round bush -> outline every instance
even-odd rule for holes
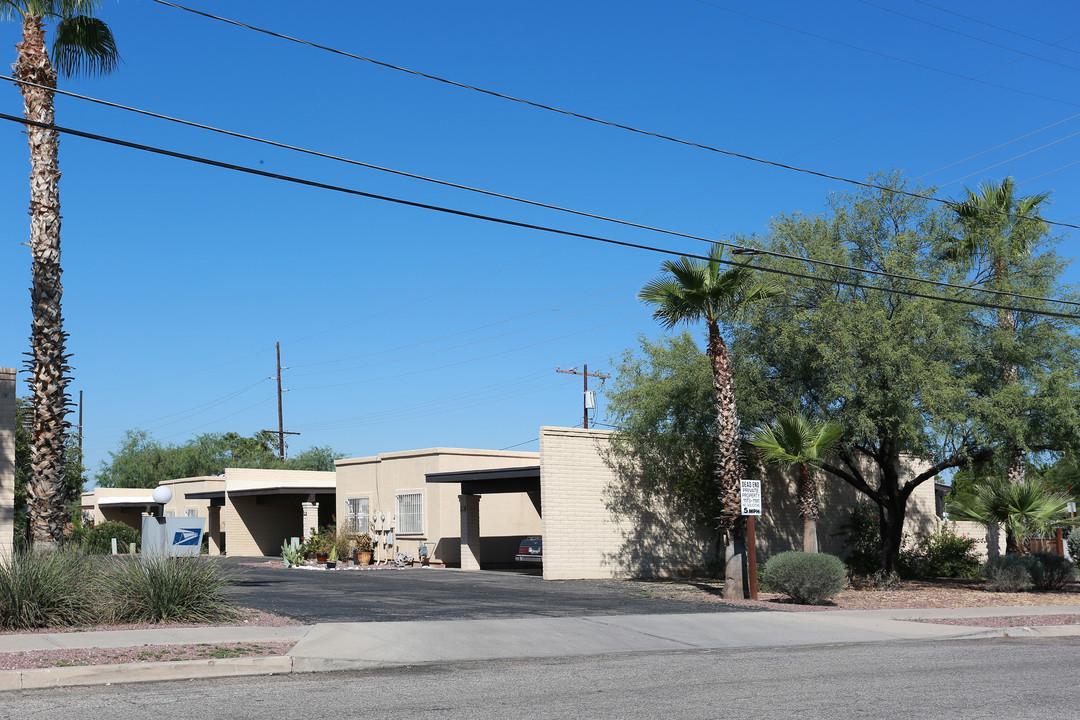
[[[834,556],[822,553],[808,553],[788,550],[769,559],[764,566],[763,578],[772,590],[785,594],[797,603],[814,605],[823,603],[843,590],[846,585],[846,567],[840,559]]]
[[[989,589],[1001,592],[1016,592],[1028,590],[1033,587],[1035,574],[1041,575],[1039,562],[1032,556],[1014,554],[1010,554],[989,559],[984,569],[984,573]]]
[[[83,533],[81,544],[83,551],[89,554],[111,554],[111,538],[117,538],[118,553],[128,553],[130,543],[139,543],[140,535],[134,528],[122,522],[108,521],[87,530]]]

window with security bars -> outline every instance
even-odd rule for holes
[[[396,533],[401,534],[420,534],[424,533],[423,520],[423,495],[421,492],[397,493],[395,511],[396,519]]]
[[[369,500],[366,496],[362,498],[348,498],[345,505],[346,513],[346,522],[351,533],[367,533],[370,529],[370,523]]]
[[[199,517],[198,509],[186,509],[186,517],[191,518],[195,518]]]

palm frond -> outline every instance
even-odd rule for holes
[[[114,71],[121,60],[111,31],[102,20],[85,15],[77,15],[63,18],[57,25],[53,47],[53,57],[54,63],[59,72],[68,76],[88,75],[106,75]]]

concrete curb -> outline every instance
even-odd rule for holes
[[[7,671],[0,672],[0,691],[35,689],[64,686],[81,686],[144,682],[169,681],[259,675],[289,674],[293,672],[292,658],[288,656],[183,661],[90,666],[79,666]]]

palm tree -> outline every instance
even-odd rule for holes
[[[764,460],[772,465],[783,468],[798,467],[798,504],[800,516],[803,520],[803,552],[818,553],[817,530],[816,524],[819,513],[816,484],[810,466],[819,466],[844,431],[839,424],[816,422],[798,414],[777,418],[771,425],[755,429],[751,434],[749,443],[759,449]]]
[[[728,348],[720,332],[720,321],[736,315],[751,303],[779,294],[779,289],[758,279],[755,270],[738,265],[722,272],[723,250],[720,245],[713,245],[707,262],[686,257],[665,261],[660,268],[667,274],[649,282],[639,293],[639,299],[654,307],[653,317],[669,330],[681,323],[691,324],[704,321],[708,332],[707,353],[712,365],[717,438],[714,476],[721,502],[719,529],[725,538],[726,572],[723,594],[726,599],[742,599],[745,593],[744,575],[746,571],[745,525],[741,515],[740,482],[744,475],[739,422],[731,360]]]
[[[31,436],[31,470],[27,490],[34,545],[49,547],[62,541],[68,518],[64,463],[64,450],[67,427],[69,369],[61,311],[60,220],[58,153],[59,133],[49,127],[27,125],[31,158],[30,243],[32,258],[32,297],[31,376],[29,380],[33,413]],[[25,119],[50,126],[55,122],[53,98],[58,74],[108,74],[120,61],[111,32],[104,22],[92,16],[99,6],[99,0],[0,0],[0,18],[21,21],[22,36],[13,72],[24,100]],[[53,23],[53,66],[45,41],[45,23]]]
[[[1028,539],[1040,535],[1065,518],[1069,497],[1065,495],[1048,491],[1039,478],[1027,478],[1019,482],[1011,482],[1008,478],[996,477],[978,487],[970,498],[960,498],[948,501],[947,506],[950,519],[969,520],[988,526],[1002,524],[1006,529],[1006,553],[1026,553]]]
[[[987,181],[980,185],[978,192],[965,188],[967,198],[952,205],[963,230],[961,237],[952,240],[944,257],[970,267],[978,263],[984,265],[984,269],[975,280],[997,290],[1007,290],[1010,272],[1017,262],[1029,254],[1031,243],[1045,231],[1046,224],[1038,215],[1039,207],[1049,198],[1050,192],[1023,197],[1015,196],[1015,182],[1011,176],[998,183]],[[1011,482],[1021,482],[1025,479],[1027,459],[1022,439],[1009,436],[1006,440],[1006,475]],[[1017,313],[1010,310],[998,310],[997,322],[999,329],[1011,333],[1017,330]],[[1003,361],[1001,365],[1002,378],[1007,385],[1017,383],[1020,368],[1014,363]]]

